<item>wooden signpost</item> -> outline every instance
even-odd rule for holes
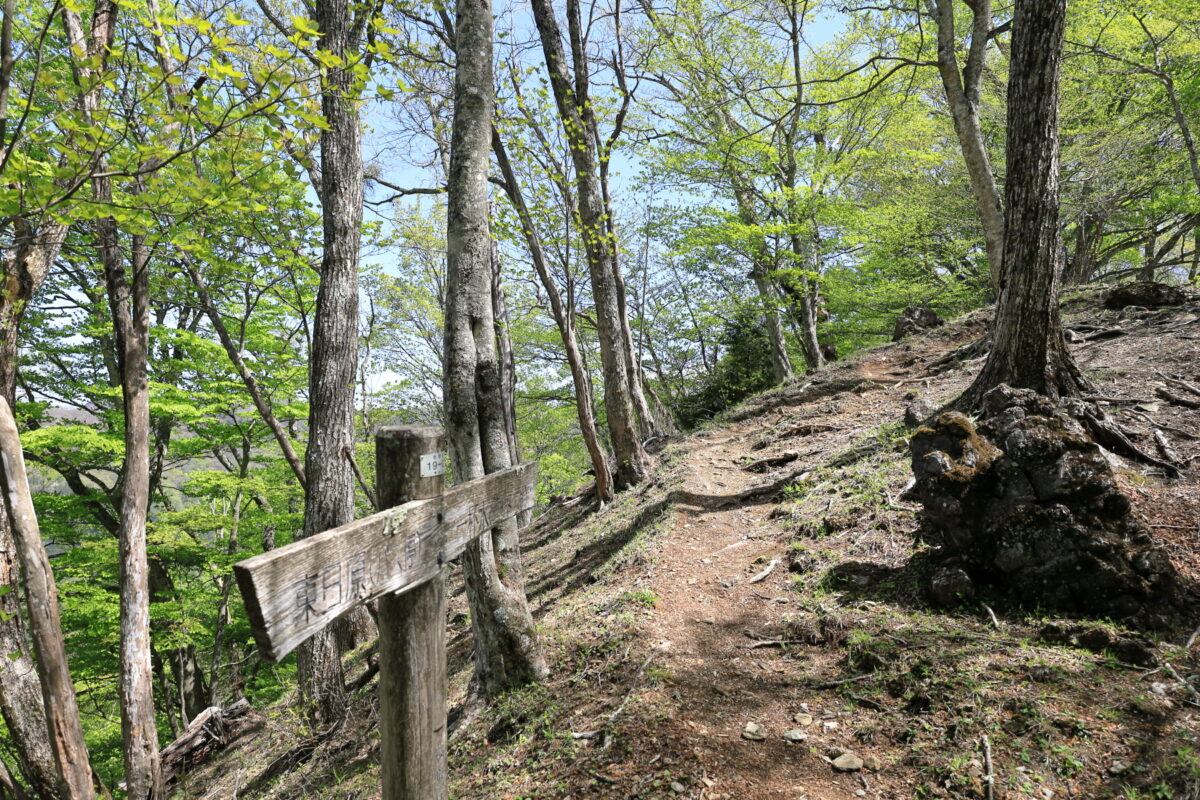
[[[382,800],[441,800],[447,797],[446,762],[446,725],[445,594],[442,566],[459,555],[471,540],[534,505],[537,473],[535,463],[526,463],[444,491],[444,435],[439,428],[416,426],[382,427],[376,434],[376,484],[381,512],[240,562],[233,567],[257,644],[264,658],[275,662],[349,609],[378,598]]]

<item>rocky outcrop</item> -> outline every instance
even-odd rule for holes
[[[905,309],[899,316],[896,321],[893,332],[892,341],[897,342],[908,336],[938,327],[944,324],[944,320],[933,310],[923,306],[913,306]]]
[[[1104,298],[1104,306],[1109,309],[1122,309],[1129,306],[1152,308],[1179,305],[1187,301],[1187,295],[1180,288],[1166,284],[1154,282],[1137,282],[1118,287],[1108,292]]]
[[[1180,586],[1170,559],[1133,515],[1104,454],[1079,423],[1049,399],[1030,391],[1001,386],[984,396],[982,421],[978,430],[964,414],[945,413],[915,433],[911,445],[915,495],[923,505],[925,522],[953,570],[937,570],[936,594],[942,598],[967,592],[962,579],[968,572],[972,581],[989,584],[1020,606],[1132,618],[1152,625],[1180,603]]]

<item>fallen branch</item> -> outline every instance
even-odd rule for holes
[[[773,558],[766,568],[748,580],[749,585],[760,582],[766,579],[774,570],[777,567],[781,560],[780,558]]]
[[[994,800],[994,775],[991,750],[990,741],[987,735],[984,735],[982,739],[984,753],[985,767],[985,773],[984,780],[986,788],[986,794],[987,800]]]
[[[789,450],[777,455],[757,460],[743,467],[742,469],[749,472],[762,473],[772,468],[782,466],[793,462],[800,458],[800,452],[793,450]]]
[[[1200,388],[1184,380],[1172,378],[1156,370],[1156,374],[1170,385],[1194,395],[1200,398]]]
[[[759,450],[764,449],[774,443],[781,440],[813,435],[818,433],[833,432],[841,429],[831,425],[814,423],[804,423],[760,439],[752,445],[752,450]]]
[[[882,441],[872,440],[852,447],[838,454],[828,461],[826,466],[830,468],[838,468],[848,466],[883,451],[886,447]]]
[[[1103,341],[1128,335],[1129,331],[1119,328],[1112,328],[1103,330],[1083,336],[1077,336],[1072,342],[1090,342]]]
[[[654,656],[653,651],[642,663],[632,681],[630,688],[617,708],[609,714],[599,731],[603,741],[600,749],[607,749],[611,744],[612,740],[609,735],[609,730],[617,718],[623,711],[637,687],[637,683]]]
[[[811,688],[834,688],[862,680],[875,677],[875,673],[867,673],[863,675],[854,675],[853,678],[846,678],[839,680],[829,680],[820,682],[820,684],[811,684]]]
[[[1180,464],[1180,458],[1172,449],[1169,442],[1161,430],[1154,428],[1153,435],[1160,454],[1167,461],[1174,464]]]
[[[769,647],[783,647],[800,644],[805,644],[804,640],[782,640],[767,640],[757,641],[747,646],[747,649],[755,649]]]
[[[1155,394],[1162,399],[1171,403],[1177,405],[1192,409],[1200,409],[1200,399],[1193,400],[1171,392],[1167,389],[1162,387],[1155,388]]]
[[[806,480],[812,473],[803,468],[799,468],[776,480],[766,484],[761,484],[749,487],[731,496],[724,498],[717,508],[722,508],[764,498],[774,497],[794,482],[800,482]]]
[[[985,603],[981,603],[981,604],[988,614],[994,627],[998,630],[1001,628],[1001,624],[992,608]]]
[[[254,714],[249,702],[243,698],[227,708],[211,707],[198,714],[179,737],[162,751],[161,759],[164,782],[170,783],[179,776],[207,760],[244,734],[260,726],[263,722],[261,716]]]
[[[1190,440],[1195,440],[1200,439],[1200,436],[1186,430],[1153,420],[1146,414],[1134,411],[1126,411],[1129,415],[1141,420],[1147,425],[1152,428],[1157,427],[1181,437]]]
[[[1134,405],[1151,403],[1154,401],[1146,398],[1125,398],[1112,396],[1098,395],[1088,395],[1083,398],[1089,402],[1105,402],[1120,405]]]
[[[1164,667],[1168,673],[1198,701],[1200,701],[1200,692],[1180,675],[1169,662],[1164,662]]]

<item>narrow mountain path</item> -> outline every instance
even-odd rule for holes
[[[675,795],[695,798],[823,800],[931,796],[983,797],[982,739],[964,733],[991,720],[1010,798],[1101,796],[1124,790],[1107,765],[1158,758],[1156,747],[1169,754],[1169,736],[1139,732],[1135,719],[1116,726],[1084,716],[1096,701],[1097,685],[1075,654],[1021,642],[1039,629],[1018,616],[994,622],[978,604],[936,619],[922,598],[915,507],[900,499],[909,476],[900,420],[916,396],[937,406],[959,395],[969,383],[981,360],[968,348],[987,320],[974,314],[945,329],[868,352],[852,363],[834,365],[814,383],[801,382],[763,396],[684,443],[685,478],[673,497],[667,534],[659,539],[646,585],[658,600],[643,632],[665,677],[657,700],[670,711],[674,741],[663,747],[694,773],[672,786]],[[1161,333],[1194,330],[1195,316],[1183,310],[1143,315],[1125,338],[1073,347],[1107,395],[1134,395],[1161,370],[1188,376],[1190,346],[1166,347]],[[1186,575],[1199,575],[1195,478],[1166,483],[1147,479],[1131,464],[1118,470],[1134,503]],[[1068,736],[1030,757],[1019,736],[1047,737],[1024,721],[1024,702],[1092,733],[1086,742]],[[1139,406],[1182,434],[1195,425],[1185,410],[1158,403]],[[1102,685],[1117,707],[1140,688],[1118,673]],[[1038,683],[1047,663],[1055,676],[1079,673],[1081,681],[1065,681],[1048,698]],[[1194,440],[1175,436],[1195,461]]]
[[[794,405],[784,397],[779,406],[697,438],[687,457],[687,474],[674,511],[673,534],[664,540],[650,587],[659,600],[648,632],[667,671],[683,734],[705,770],[699,786],[709,798],[849,798],[875,794],[875,772],[834,773],[829,756],[837,748],[856,749],[839,720],[847,712],[803,688],[814,671],[811,656],[797,658],[771,642],[787,642],[789,622],[801,615],[789,563],[789,532],[778,518],[774,484],[797,479],[869,429],[898,420],[905,405],[903,389],[863,386],[867,392],[836,395]],[[747,464],[764,459],[788,459],[797,458],[759,472],[747,471]],[[883,364],[871,364],[872,371],[884,373]],[[860,364],[851,376],[865,378]]]
[[[1159,666],[1124,663],[1104,644],[1141,634],[1104,620],[1062,619],[967,599],[948,607],[931,605],[926,591],[931,557],[904,489],[911,475],[903,413],[916,398],[936,407],[961,393],[981,363],[975,341],[987,327],[986,310],[898,343],[884,345],[746,402],[703,430],[670,443],[653,478],[597,512],[587,492],[558,500],[524,535],[527,588],[553,671],[545,683],[512,692],[482,710],[450,740],[451,796],[463,800],[911,800],[915,797],[984,800],[989,769],[1003,800],[1200,796],[1199,707],[1184,680],[1200,685],[1200,643],[1186,645],[1191,629],[1165,633],[1146,648]],[[1102,311],[1084,297],[1068,308],[1075,353],[1111,414],[1148,450],[1162,434],[1184,470],[1179,478],[1113,457],[1117,478],[1139,514],[1192,587],[1200,584],[1200,409],[1158,397],[1169,379],[1199,385],[1200,296],[1175,309]],[[177,795],[188,800],[242,797],[248,800],[373,800],[378,797],[377,694],[369,681],[356,692],[345,730],[315,743],[292,698],[283,699],[258,735],[187,776]],[[449,647],[452,703],[466,696],[473,665],[468,608],[457,573],[450,582]],[[1084,632],[1067,644],[1044,635],[1051,628]],[[351,669],[365,670],[365,652],[359,652]]]

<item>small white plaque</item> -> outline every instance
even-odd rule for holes
[[[420,477],[425,478],[443,475],[445,471],[445,457],[442,452],[426,454],[420,456]]]

